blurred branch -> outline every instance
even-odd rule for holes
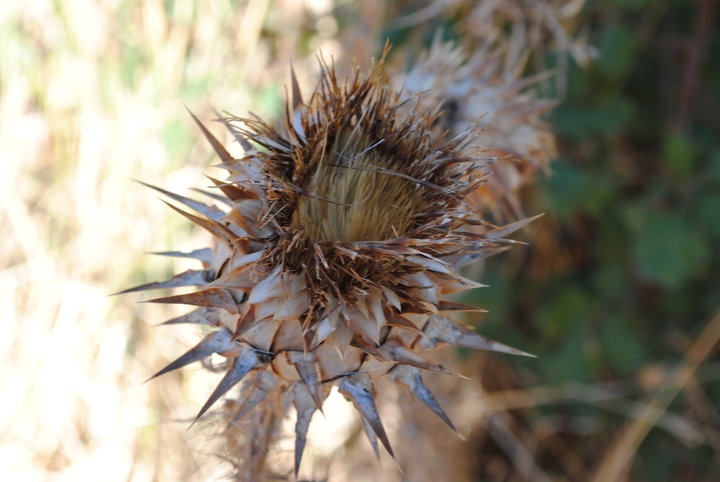
[[[696,0],[696,20],[693,38],[687,43],[686,60],[683,70],[683,75],[678,100],[678,112],[673,127],[677,131],[685,131],[690,123],[693,109],[697,106],[697,92],[700,85],[701,69],[713,29],[713,19],[716,12],[717,0]]]
[[[612,449],[606,455],[600,464],[594,480],[598,482],[612,480],[620,480],[622,476],[628,469],[632,459],[640,445],[650,431],[657,423],[677,395],[691,380],[699,366],[711,355],[720,338],[720,309],[709,322],[690,348],[685,358],[665,384],[656,393],[649,401],[641,414],[626,426],[611,445]]]
[[[500,414],[495,413],[488,416],[487,421],[487,430],[512,462],[514,467],[522,476],[528,480],[542,482],[550,482],[550,479],[536,462],[530,452],[512,432]]]

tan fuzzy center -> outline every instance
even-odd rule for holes
[[[393,165],[392,159],[382,156],[357,128],[346,134],[338,136],[334,143],[327,148],[306,185],[301,187],[308,192],[300,200],[292,221],[294,226],[303,230],[314,240],[324,242],[333,241],[346,242],[386,240],[402,236],[411,227],[413,214],[421,212],[424,206],[422,188],[401,175]]]

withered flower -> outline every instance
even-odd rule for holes
[[[452,429],[456,428],[423,382],[422,372],[454,373],[431,359],[427,351],[449,345],[527,355],[481,335],[454,319],[452,313],[478,309],[445,299],[449,295],[482,285],[454,273],[458,261],[489,254],[512,242],[503,238],[525,222],[503,227],[486,226],[482,235],[466,227],[476,222],[464,199],[484,181],[483,164],[469,147],[473,138],[470,132],[440,141],[430,134],[438,116],[415,99],[403,102],[381,77],[382,59],[366,76],[357,69],[350,80],[339,82],[332,68],[321,62],[321,79],[309,100],[304,102],[293,74],[292,99],[281,122],[274,126],[259,119],[226,118],[221,120],[245,149],[244,157],[235,160],[201,122],[197,122],[230,175],[223,181],[212,179],[220,192],[212,195],[222,206],[209,206],[160,189],[165,195],[201,214],[197,215],[173,208],[214,235],[214,247],[187,253],[163,253],[199,259],[204,267],[179,274],[167,281],[139,286],[128,291],[198,285],[198,291],[150,300],[198,306],[195,311],[166,323],[194,323],[208,325],[214,330],[196,346],[154,375],[158,376],[218,353],[227,359],[226,372],[197,416],[201,416],[238,384],[238,395],[226,398],[225,413],[230,426],[232,456],[240,461],[238,478],[253,480],[258,477],[289,404],[296,408],[295,471],[300,465],[310,420],[334,386],[355,406],[376,453],[379,441],[392,456],[391,445],[376,408],[374,382],[380,377],[389,377],[409,390]]]
[[[452,135],[458,135],[474,125],[481,129],[481,135],[472,138],[471,146],[484,148],[486,157],[496,159],[487,166],[491,172],[487,182],[470,197],[472,207],[493,210],[500,217],[522,217],[522,211],[516,192],[535,177],[538,172],[548,171],[551,159],[556,155],[555,138],[549,126],[539,116],[556,106],[556,100],[541,98],[527,89],[549,76],[548,72],[528,77],[520,77],[521,68],[518,64],[507,65],[498,49],[487,46],[479,48],[471,55],[466,54],[463,49],[437,40],[410,71],[393,79],[393,85],[411,95],[423,94],[429,100],[442,105],[443,109],[435,132],[448,132]]]

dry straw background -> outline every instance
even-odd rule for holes
[[[0,323],[2,327],[0,384],[2,391],[0,422],[0,465],[4,480],[30,481],[41,480],[213,480],[218,463],[201,464],[203,454],[188,449],[184,440],[197,435],[175,420],[181,406],[196,406],[208,387],[197,387],[190,369],[183,384],[177,376],[155,383],[141,384],[159,366],[199,334],[185,329],[186,338],[152,326],[175,313],[170,308],[134,305],[131,297],[107,297],[110,293],[175,270],[170,261],[141,253],[203,245],[203,237],[177,218],[153,194],[130,179],[141,179],[187,193],[187,186],[202,186],[202,173],[211,162],[210,153],[200,141],[183,102],[205,120],[213,117],[209,106],[268,115],[276,110],[291,60],[301,75],[306,65],[296,51],[302,28],[315,31],[304,48],[337,54],[336,29],[327,2],[216,2],[108,1],[70,0],[58,1],[1,2],[0,10],[0,225]]]
[[[164,258],[141,255],[146,251],[187,250],[203,245],[205,238],[158,201],[155,194],[131,181],[136,178],[188,195],[190,186],[203,186],[202,171],[212,175],[212,158],[182,104],[206,120],[213,119],[212,106],[238,114],[272,115],[280,106],[291,61],[306,89],[312,83],[315,61],[311,56],[320,49],[343,69],[355,57],[365,62],[377,49],[386,2],[366,1],[361,8],[331,0],[165,1],[157,0],[32,0],[25,2],[3,2],[0,8],[0,358],[0,472],[5,481],[169,481],[218,480],[226,474],[203,427],[187,431],[185,419],[202,403],[214,380],[202,375],[198,366],[144,385],[143,380],[199,337],[194,327],[169,331],[152,325],[184,311],[180,308],[133,304],[139,298],[107,296],[111,293],[185,268]],[[521,438],[510,429],[505,410],[531,407],[561,399],[582,399],[590,405],[620,400],[615,409],[628,416],[595,469],[588,466],[568,447],[551,448],[566,471],[577,479],[619,480],[649,430],[657,424],[676,438],[695,437],[685,421],[667,416],[665,410],[710,355],[720,335],[720,316],[715,316],[687,349],[685,360],[651,385],[658,389],[639,401],[622,404],[625,394],[574,383],[484,394],[476,383],[455,394],[465,399],[485,396],[477,406],[454,407],[471,424],[486,423],[492,436],[514,462],[519,480],[552,480],[533,461],[532,450],[548,426],[533,426]],[[428,8],[394,21],[399,29],[419,23],[452,2],[432,2]],[[385,458],[382,468],[388,480],[397,480],[400,472]],[[343,440],[317,441],[315,449],[330,451]],[[354,22],[342,30],[337,17],[338,7]],[[338,467],[334,480],[344,480],[348,472]],[[570,54],[586,62],[581,48]],[[460,446],[451,442],[441,444],[445,451]],[[563,2],[576,10],[583,2]],[[317,429],[328,439],[327,425]],[[717,441],[701,441],[720,449]]]

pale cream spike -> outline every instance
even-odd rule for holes
[[[486,235],[488,239],[497,240],[501,239],[510,234],[524,227],[543,216],[545,214],[539,214],[534,216],[523,219],[506,225],[498,228],[490,232]],[[504,240],[506,241],[515,242],[514,240]]]
[[[422,272],[418,272],[404,277],[407,281],[408,286],[414,289],[415,299],[425,301],[434,305],[439,304],[438,293],[438,286],[430,279],[426,273]]]
[[[496,247],[489,248],[486,242],[477,242],[461,250],[453,256],[448,258],[448,261],[451,262],[456,269],[464,267],[471,263],[480,259],[496,255],[511,248],[508,246]]]
[[[293,110],[297,109],[303,102],[302,95],[296,76],[294,69],[291,64],[290,68],[291,72],[292,98],[292,104]]]
[[[311,346],[311,349],[315,349],[319,344],[323,342],[334,332],[334,328],[330,324],[328,317],[326,316],[319,321],[312,329],[315,333],[313,337],[313,346]]]
[[[466,291],[472,289],[489,287],[487,285],[474,281],[455,274],[452,281],[439,282],[441,294],[451,294]]]
[[[171,251],[157,252],[149,252],[148,254],[173,257],[197,259],[206,265],[212,264],[213,256],[213,250],[209,248],[201,248],[203,249],[198,249],[188,252]]]
[[[268,208],[262,201],[255,199],[245,199],[243,200],[235,201],[233,209],[230,211],[224,220],[229,226],[236,226],[249,233],[250,237],[255,237],[257,242],[265,235],[273,231],[266,226],[262,226],[258,225],[257,218]],[[239,184],[246,184],[248,181],[240,181]]]
[[[294,383],[293,392],[294,397],[293,402],[297,413],[295,429],[295,450],[294,463],[295,477],[297,478],[307,439],[307,434],[311,420],[317,408],[314,398],[310,393],[307,386],[302,383]]]
[[[238,356],[234,358],[232,364],[215,389],[198,413],[193,424],[208,411],[214,403],[247,375],[250,371],[263,365],[259,359],[255,350],[244,344]]]
[[[386,433],[382,425],[374,400],[372,393],[372,385],[366,374],[357,374],[346,378],[339,386],[339,390],[348,400],[352,401],[361,415],[370,426],[390,455],[394,458],[395,456]]]
[[[234,347],[232,340],[232,333],[226,328],[222,328],[206,336],[201,342],[174,361],[148,379],[150,380],[169,372],[183,367],[194,362],[201,360],[213,354],[228,351]]]
[[[449,311],[466,312],[470,312],[487,313],[488,310],[476,307],[472,305],[468,305],[461,303],[453,302],[445,300],[441,300],[437,306],[437,311]]]
[[[409,365],[430,371],[434,371],[445,374],[455,374],[452,371],[420,355],[412,350],[407,348],[398,338],[392,338],[385,343],[378,349],[389,359],[395,361],[401,364]]]
[[[227,151],[225,148],[215,137],[199,120],[189,109],[187,109],[189,113],[201,130],[203,134],[221,159],[225,163],[229,164],[236,161]]]
[[[223,199],[227,202],[234,206],[234,203],[249,199],[258,200],[258,195],[251,189],[239,183],[235,183],[231,181],[224,182],[207,175],[204,175],[213,183],[216,188],[220,189],[225,196]]]
[[[225,206],[230,208],[234,207],[232,201],[226,197],[216,193],[208,191],[204,189],[198,188],[191,188],[193,191],[208,197],[216,201],[221,203]]]
[[[192,286],[203,286],[210,282],[213,276],[213,270],[203,269],[205,270],[190,270],[180,273],[165,281],[159,282],[151,282],[140,285],[112,294],[112,296],[116,295],[148,290]]]
[[[273,318],[275,305],[275,299],[273,299],[257,304],[251,304],[247,305],[254,309],[254,316],[257,321]],[[281,322],[273,319],[274,324],[273,322],[272,326],[277,326],[275,325]]]
[[[457,432],[457,429],[441,407],[431,392],[424,383],[422,379],[420,370],[416,368],[405,365],[398,365],[393,369],[392,373],[395,379],[405,385],[412,392],[415,397],[423,403],[431,410],[445,423],[454,431]]]
[[[322,407],[324,399],[321,392],[320,382],[317,371],[315,356],[311,353],[307,353],[296,351],[286,352],[289,363],[294,365],[301,379],[307,387],[318,409],[322,412]]]
[[[244,388],[242,396],[244,397],[228,425],[228,429],[240,420],[255,407],[267,397],[268,393],[277,386],[278,380],[273,374],[268,371],[259,371],[257,375],[250,385]]]
[[[229,243],[236,237],[232,231],[231,231],[221,223],[204,217],[199,217],[182,210],[176,206],[163,200],[160,200],[172,209],[199,226],[209,232],[218,239]]]
[[[238,140],[246,154],[253,150],[252,146],[247,140],[245,135],[238,129],[230,123],[230,119],[223,117],[217,110],[213,109],[218,118],[217,120],[225,125],[228,130],[237,142]]]
[[[376,457],[379,461],[380,455],[379,447],[377,441],[377,436],[369,423],[365,417],[361,416],[361,420],[363,427],[365,433],[372,447]]]
[[[195,306],[212,307],[221,308],[226,310],[230,313],[239,314],[238,304],[229,291],[218,288],[209,288],[196,292],[153,299],[142,302],[144,303],[153,303],[186,304]]]
[[[220,288],[226,288],[239,291],[249,292],[256,283],[252,276],[252,270],[257,266],[257,262],[250,262],[242,266],[237,267],[223,274],[207,286],[210,286]]]
[[[207,205],[198,201],[176,194],[156,186],[140,181],[135,181],[147,187],[157,191],[178,202],[213,220],[218,221],[222,220],[227,214],[227,213],[212,205]]]
[[[173,318],[162,323],[156,326],[182,324],[195,324],[215,326],[219,326],[221,322],[221,319],[217,309],[213,308],[207,308],[201,307],[186,314]]]
[[[534,357],[536,356],[501,343],[484,336],[465,327],[457,324],[447,317],[440,315],[435,315],[430,317],[425,331],[426,337],[420,339],[419,344],[422,348],[430,349],[435,348],[442,344],[453,345],[468,348],[492,351],[527,357]]]

